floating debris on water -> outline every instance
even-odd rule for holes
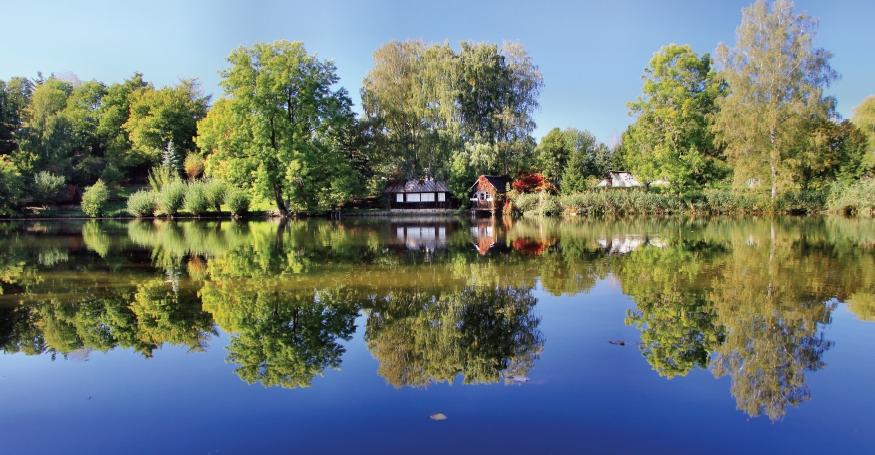
[[[435,414],[429,415],[428,417],[433,420],[445,420],[448,418],[442,413],[437,413]]]
[[[625,342],[622,340],[608,340],[608,343],[616,345],[625,346]]]
[[[511,381],[519,383],[523,383],[530,382],[530,379],[524,376],[510,376],[506,378]]]

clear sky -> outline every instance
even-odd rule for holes
[[[361,81],[373,65],[372,52],[391,39],[421,38],[433,42],[448,42],[456,48],[461,40],[498,42],[512,40],[521,42],[543,74],[545,82],[535,135],[538,139],[553,127],[588,129],[605,143],[631,123],[624,104],[640,94],[642,70],[659,47],[672,43],[690,44],[697,53],[713,52],[719,42],[733,44],[742,9],[753,0],[704,0],[498,1],[450,0],[425,2],[389,0],[369,1],[242,1],[226,0],[182,1],[0,1],[0,6],[4,18],[0,33],[0,78],[71,72],[83,80],[95,79],[108,83],[121,81],[137,70],[157,86],[174,84],[178,77],[199,77],[206,91],[220,97],[217,70],[226,66],[224,59],[236,46],[281,39],[303,41],[308,51],[336,62],[341,81],[358,105]],[[843,77],[828,89],[838,99],[838,110],[845,119],[866,96],[875,93],[875,28],[870,25],[875,13],[875,0],[797,0],[796,9],[821,19],[816,45],[835,53],[832,65]]]

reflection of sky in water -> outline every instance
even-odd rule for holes
[[[368,317],[360,313],[352,340],[339,342],[346,348],[339,371],[328,368],[306,388],[288,389],[245,384],[233,371],[238,366],[225,360],[230,336],[223,332],[209,340],[207,352],[187,353],[188,349],[164,344],[149,360],[127,348],[72,354],[52,362],[48,356],[3,355],[0,359],[0,427],[4,429],[3,453],[283,453],[287,452],[452,453],[462,452],[597,453],[866,453],[873,447],[875,395],[869,392],[875,373],[875,326],[860,319],[839,303],[823,333],[835,345],[822,357],[827,366],[804,377],[813,398],[789,409],[783,419],[773,423],[765,416],[751,419],[737,409],[730,375],[718,379],[708,370],[696,369],[670,380],[659,376],[631,342],[641,339],[642,331],[624,322],[636,304],[622,293],[618,276],[609,272],[587,292],[558,296],[544,290],[543,277],[532,293],[538,302],[533,310],[546,343],[525,384],[463,385],[461,375],[452,384],[436,383],[425,389],[405,387],[395,389],[376,373],[380,364],[363,340]],[[490,225],[490,238],[505,245],[541,243],[535,254],[518,253],[525,261],[500,273],[545,276],[564,264],[535,260],[572,245],[568,235],[516,235],[513,231]],[[672,248],[672,239],[654,235],[595,233],[589,237],[593,250],[618,260]],[[387,231],[402,245],[463,249],[473,255],[465,260],[474,265],[496,260],[469,250],[474,237],[452,239],[454,235],[474,233],[474,226],[445,231],[404,227],[402,239],[398,230]],[[77,257],[54,245],[32,259],[43,267],[62,267]],[[768,242],[767,237],[743,235],[737,243],[745,245]],[[448,420],[436,422],[426,416],[444,413]],[[172,271],[186,262],[168,258]],[[627,346],[610,345],[606,340],[627,340]],[[151,261],[166,260],[152,254]]]
[[[634,347],[608,345],[606,339],[636,339],[638,331],[621,323],[630,301],[603,282],[586,296],[556,297],[536,291],[548,345],[531,374],[532,383],[520,385],[432,385],[427,389],[393,388],[375,374],[378,364],[362,342],[363,316],[355,321],[359,330],[348,344],[340,371],[328,370],[308,388],[288,390],[244,384],[233,372],[234,366],[223,361],[228,334],[213,339],[206,353],[186,354],[184,349],[166,346],[147,360],[130,351],[91,352],[88,362],[13,355],[0,357],[0,394],[5,453],[217,453],[285,452],[292,446],[296,452],[412,452],[437,453],[521,451],[533,453],[590,451],[639,453],[642,447],[653,453],[721,453],[774,453],[777,447],[788,453],[805,453],[821,447],[833,453],[866,453],[872,442],[872,394],[868,392],[875,369],[869,348],[875,341],[875,331],[839,306],[829,333],[840,347],[829,353],[829,368],[809,378],[815,397],[774,425],[766,418],[748,420],[736,410],[727,378],[717,380],[703,369],[669,381],[655,375]],[[426,418],[437,411],[449,417],[439,424]]]

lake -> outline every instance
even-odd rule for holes
[[[614,220],[501,219],[464,217],[269,221],[9,221],[0,223],[0,418],[3,453],[201,453],[712,453],[872,453],[875,441],[875,220],[834,217],[723,218],[634,218]]]

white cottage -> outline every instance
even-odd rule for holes
[[[605,176],[605,178],[598,183],[598,187],[640,187],[641,183],[629,172],[625,171],[608,170]]]

